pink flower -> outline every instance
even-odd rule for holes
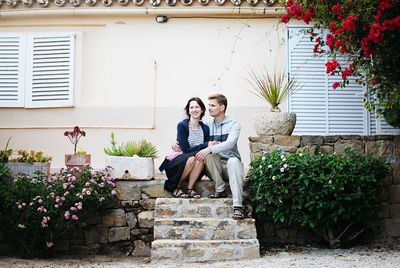
[[[25,225],[19,224],[18,223],[18,227],[22,229],[26,228],[25,227]]]
[[[89,187],[90,185],[89,181],[88,183],[87,181],[85,184],[86,187]]]
[[[117,192],[114,190],[112,190],[111,193],[113,195],[117,195]]]
[[[283,172],[286,170],[283,168],[281,168],[280,171]]]
[[[75,207],[71,207],[70,210],[72,211],[76,211],[78,209]]]
[[[75,187],[72,183],[70,186],[71,189],[75,188]]]
[[[18,205],[18,209],[22,209],[22,205]]]
[[[49,247],[49,248],[53,246],[53,243],[51,242],[46,242],[47,247]]]
[[[26,205],[26,203],[22,203],[22,206],[25,207]]]
[[[105,200],[104,196],[103,198],[102,196],[100,199],[99,197],[99,202],[101,202]]]
[[[64,215],[65,219],[68,220],[70,216],[70,212],[68,211],[66,211]]]
[[[99,184],[100,188],[103,188],[105,186],[104,182],[102,182]]]
[[[74,220],[78,220],[78,217],[76,215],[72,215],[72,219]]]
[[[55,204],[54,207],[57,208],[60,206],[57,204]]]
[[[42,199],[39,199],[38,202],[39,203],[41,204],[43,201]]]

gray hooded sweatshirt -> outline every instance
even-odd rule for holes
[[[228,158],[235,157],[241,160],[240,154],[237,147],[237,143],[239,136],[241,127],[239,122],[235,119],[226,116],[226,118],[220,123],[218,123],[213,119],[205,123],[210,127],[210,141],[216,141],[220,142],[219,144],[211,147],[212,154],[220,154],[221,158]]]

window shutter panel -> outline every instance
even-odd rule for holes
[[[367,114],[363,106],[364,88],[356,83],[354,77],[349,78],[350,83],[343,89],[339,87],[335,89],[332,88],[333,82],[341,82],[341,77],[326,74],[326,69],[325,64],[328,58],[315,56],[313,50],[315,43],[310,41],[309,35],[300,31],[305,28],[293,27],[288,28],[289,36],[289,40],[288,44],[289,54],[289,69],[291,78],[295,78],[302,88],[289,96],[289,111],[296,113],[297,119],[296,126],[293,133],[296,135],[323,135],[346,134],[367,134],[369,124],[367,118]],[[348,65],[344,58],[337,57],[337,61],[344,67]]]
[[[26,102],[26,107],[30,108],[51,107],[71,107],[73,103],[74,50],[74,34],[70,33],[62,34],[64,33],[50,34],[29,34],[27,39],[28,45],[27,59]]]
[[[290,112],[296,113],[296,125],[293,134],[298,135],[304,134],[311,135],[323,135],[327,134],[327,102],[325,89],[327,83],[324,66],[325,62],[325,58],[318,57],[314,57],[313,49],[314,45],[310,40],[308,36],[300,32],[301,28],[295,27],[288,29],[289,33],[288,43],[289,57],[289,70],[290,78],[294,78],[299,84],[302,87],[290,95],[288,99],[289,103],[288,108]]]
[[[26,50],[25,34],[10,34],[0,34],[0,107],[24,107],[24,93],[25,71],[25,48]]]

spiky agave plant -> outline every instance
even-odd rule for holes
[[[284,72],[280,72],[274,71],[273,74],[268,72],[265,65],[262,70],[258,72],[250,68],[248,72],[248,77],[244,78],[252,87],[256,91],[249,91],[263,100],[267,102],[272,106],[270,110],[272,112],[282,112],[278,106],[287,95],[292,93],[299,88],[297,83],[292,78],[287,82],[286,76]]]
[[[156,147],[149,142],[144,139],[137,142],[133,142],[133,141],[128,142],[122,146],[122,152],[123,156],[130,156],[136,155],[140,157],[151,157],[156,158],[157,156],[157,151]]]

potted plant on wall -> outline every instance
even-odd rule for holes
[[[80,129],[79,126],[75,126],[73,131],[65,131],[64,136],[67,136],[72,144],[74,145],[74,154],[65,154],[65,164],[67,168],[78,167],[81,169],[86,165],[90,165],[91,161],[91,156],[90,154],[86,154],[86,152],[77,152],[77,145],[81,137],[85,137],[86,136],[86,132]]]
[[[47,175],[45,176],[50,176],[50,162],[52,157],[45,155],[42,151],[37,152],[33,151],[28,152],[24,150],[18,150],[16,155],[13,155],[14,150],[8,148],[9,143],[10,139],[7,142],[5,149],[0,151],[0,162],[8,169],[11,176],[16,177],[20,173],[22,173],[32,177],[34,176],[36,172],[41,172]]]
[[[253,117],[253,121],[256,132],[259,135],[291,135],[296,123],[296,113],[281,112],[279,105],[286,96],[298,89],[298,84],[293,79],[287,80],[284,72],[275,72],[271,75],[264,67],[261,71],[257,72],[252,69],[249,70],[248,74],[249,76],[245,79],[252,87],[255,91],[249,91],[257,96],[271,105],[270,112],[256,113]]]
[[[157,156],[157,151],[156,147],[144,139],[137,142],[133,141],[123,143],[118,147],[114,137],[114,133],[111,133],[111,148],[104,148],[104,152],[106,153],[105,163],[106,167],[112,167],[111,176],[119,179],[134,180],[151,180],[155,176],[154,165],[154,160]]]

